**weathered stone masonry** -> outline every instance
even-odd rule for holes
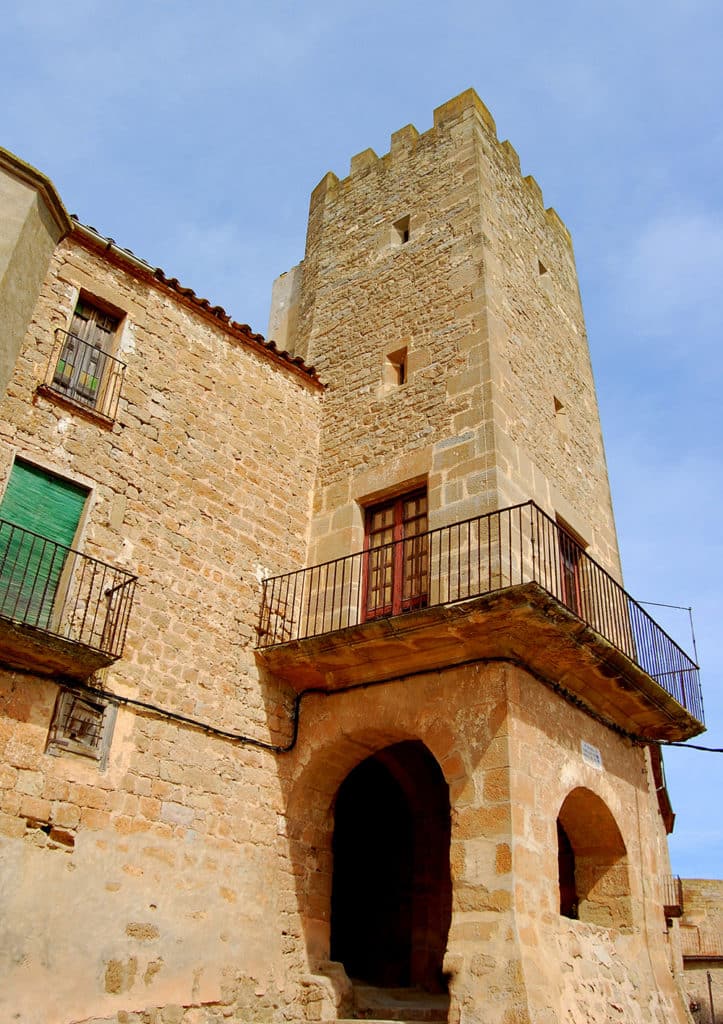
[[[471,90],[437,109],[431,130],[400,129],[385,157],[366,150],[353,158],[348,178],[327,174],[312,194],[304,260],[274,286],[271,343],[66,214],[50,182],[6,153],[1,159],[0,350],[9,383],[0,402],[0,500],[18,462],[88,491],[72,547],[138,577],[125,648],[90,676],[71,660],[67,674],[50,665],[58,646],[53,618],[31,627],[0,608],[0,965],[0,1016],[11,1020],[133,1024],[338,1021],[363,1011],[365,985],[382,990],[376,1016],[389,1010],[389,990],[407,992],[431,1019],[490,1024],[689,1022],[678,924],[666,920],[661,884],[671,870],[656,783],[655,738],[693,736],[703,725],[637,664],[627,597],[615,607],[624,650],[596,632],[581,610],[592,584],[580,568],[584,547],[618,581],[620,568],[602,441],[570,237]],[[371,554],[360,556],[365,583],[350,601],[357,617],[314,637],[301,627],[316,602],[339,599],[341,583],[321,594],[312,574],[260,620],[263,581],[366,548],[373,509],[401,521],[404,495],[422,495],[432,529],[533,499],[550,518],[556,548],[549,564],[565,586],[490,584],[491,593],[437,608],[427,541],[400,539],[384,569],[401,605],[375,608],[369,601]],[[77,315],[79,298],[117,321],[112,353],[126,365],[117,413],[106,415],[62,384],[57,347]],[[99,757],[52,742],[63,693],[98,701],[108,743]],[[286,631],[277,643],[263,631],[276,613]],[[413,598],[400,587],[400,565],[415,576]]]

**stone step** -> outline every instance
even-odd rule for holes
[[[391,1021],[420,1024],[440,1024],[447,1021],[449,1005],[449,998],[447,994],[433,994],[412,988],[384,988],[360,984],[356,981],[353,985],[355,1019],[368,1022],[377,1021]]]

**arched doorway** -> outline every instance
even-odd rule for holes
[[[390,987],[416,986],[431,992],[446,992],[442,965],[451,915],[451,882],[449,861],[450,811],[448,787],[437,762],[422,742],[406,741],[389,746],[358,764],[341,784],[335,800],[331,926],[331,958],[343,964],[349,977],[374,985]]]

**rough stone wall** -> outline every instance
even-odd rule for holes
[[[303,709],[298,749],[279,766],[287,804],[291,857],[310,962],[323,972],[329,951],[333,815],[334,798],[339,785],[355,765],[390,744],[412,739],[423,742],[438,762],[449,787],[452,821],[450,857],[453,889],[453,908],[444,966],[450,978],[450,1021],[487,1021],[510,1021],[511,1007],[525,1004],[512,908],[514,881],[510,871],[511,815],[506,788],[509,762],[504,684],[500,670],[481,666],[437,672],[344,694],[309,697]],[[337,1016],[318,974],[310,987],[322,1020]]]
[[[474,180],[464,181],[465,164],[474,160],[472,137],[432,131],[420,137],[411,125],[393,135],[391,153],[379,160],[370,150],[353,158],[350,176],[342,182],[328,174],[312,196],[297,329],[303,350],[329,384],[315,504],[314,538],[319,559],[345,554],[361,546],[359,499],[417,478],[428,478],[432,522],[460,518],[492,506],[482,419],[482,347],[470,298],[471,282],[481,280],[481,255]],[[398,387],[388,378],[388,355],[407,348],[407,383]],[[393,225],[403,217],[409,217],[409,241],[402,243]]]
[[[78,543],[85,551],[139,573],[139,588],[124,658],[98,680],[108,687],[268,744],[290,740],[290,693],[259,672],[252,654],[261,578],[360,548],[363,501],[414,481],[428,481],[432,526],[532,496],[579,532],[614,572],[618,563],[569,240],[553,214],[545,213],[534,185],[519,178],[512,148],[496,143],[491,117],[469,92],[436,111],[434,128],[420,137],[411,125],[394,135],[390,155],[358,154],[344,182],[328,175],[313,194],[304,267],[283,288],[285,343],[314,363],[331,386],[322,404],[316,391],[270,359],[241,346],[174,294],[137,278],[73,240],[59,247],[0,413],[0,474],[5,478],[14,452],[93,487]],[[452,813],[451,865],[453,910],[444,965],[450,979],[450,1024],[625,1020],[636,1024],[687,1019],[669,970],[662,911],[654,880],[669,868],[646,756],[517,668],[483,663],[431,672],[338,695],[303,698],[298,747],[285,757],[121,706],[107,770],[79,757],[48,757],[45,745],[57,684],[9,670],[0,676],[0,832],[4,915],[2,1007],[20,1020],[160,1022],[333,1020],[345,1001],[338,969],[328,966],[334,801],[340,783],[362,759],[400,740],[420,740],[437,760],[449,788]],[[566,794],[584,786],[607,805],[625,842],[631,921],[622,928],[560,918],[555,821]],[[129,367],[117,422],[105,425],[35,392],[45,373],[54,327],[67,328],[79,287],[125,313],[119,353]],[[408,381],[396,385],[387,356],[406,348]],[[581,760],[580,739],[600,748],[602,773]],[[573,397],[560,383],[567,374],[575,381]]]
[[[651,765],[646,750],[619,736],[518,669],[510,669],[508,676],[510,711],[510,797],[513,827],[512,869],[515,877],[515,900],[525,982],[530,1008],[530,1019],[537,1024],[558,1022],[668,1022],[689,1020],[682,995],[673,974],[662,903],[662,879],[670,872],[663,823],[658,813]],[[624,842],[627,865],[620,861],[598,885],[597,905],[608,906],[611,917],[617,915],[621,879],[627,878],[630,910],[620,925],[602,926],[587,920],[572,920],[561,915],[559,902],[556,821],[566,796],[578,787],[601,799],[612,815]],[[592,744],[600,753],[602,768],[595,767],[584,756],[582,743]],[[583,824],[596,842],[603,842],[595,818]]]
[[[598,410],[571,239],[555,211],[544,207],[542,192],[534,178],[521,176],[519,157],[509,142],[500,144],[489,121],[477,119],[476,138],[481,210],[485,243],[487,318],[493,382],[493,400],[499,488],[503,503],[511,504],[532,497],[546,510],[561,515],[589,545],[596,558],[619,578],[620,564]]]
[[[280,767],[303,932],[312,968],[316,963],[320,974],[310,979],[311,999],[322,1019],[332,1018],[334,1006],[323,986],[324,961],[328,958],[334,799],[339,785],[357,763],[390,744],[408,739],[421,740],[437,759],[449,787],[452,814],[451,863],[454,905],[445,958],[451,993],[450,1021],[551,1024],[624,1021],[639,1024],[690,1021],[671,971],[658,883],[668,864],[660,861],[661,832],[646,754],[565,701],[521,669],[505,664],[482,664],[430,673],[349,693],[310,697],[304,706],[297,750]],[[557,814],[566,796],[581,785],[600,797],[611,811],[626,844],[632,920],[625,927],[605,927],[560,916],[556,827]],[[597,745],[604,761],[602,772],[583,761],[580,740]]]
[[[436,110],[434,128],[420,136],[411,125],[392,135],[391,152],[380,158],[369,149],[352,158],[350,175],[341,181],[329,173],[312,194],[305,256],[293,279],[299,307],[282,277],[272,322],[295,322],[295,334],[288,342],[316,365],[329,385],[316,495],[312,553],[320,560],[346,554],[362,546],[362,515],[358,505],[377,495],[424,479],[427,483],[432,527],[533,498],[551,514],[560,514],[612,572],[619,576],[619,562],[595,395],[570,239],[554,211],[544,209],[538,185],[521,175],[517,155],[508,143],[499,144],[491,116],[471,90]],[[407,380],[395,386],[388,356],[407,351]]]
[[[700,1008],[692,1016],[701,1024],[719,1024],[723,1019],[723,879],[683,879],[684,914],[680,921],[680,938],[684,961],[684,973],[683,984],[691,1002]],[[713,1012],[710,1005],[711,992],[713,999]],[[707,981],[710,974],[710,989]]]
[[[87,553],[137,573],[139,580],[124,656],[94,683],[221,728],[278,744],[290,736],[286,692],[276,683],[259,678],[253,654],[262,573],[293,569],[304,562],[319,413],[319,391],[282,366],[234,339],[167,291],[141,280],[71,239],[60,245],[41,294],[0,413],[0,477],[5,481],[14,453],[93,488],[77,545]],[[73,1020],[157,1006],[219,1001],[252,1003],[257,1019],[278,1017],[295,996],[283,921],[294,914],[294,893],[279,852],[284,830],[274,754],[120,707],[107,770],[78,755],[50,756],[44,750],[57,689],[56,682],[6,670],[0,678],[0,826],[4,896],[0,1017],[16,1012],[18,1021]],[[125,312],[119,354],[128,367],[117,420],[109,426],[36,392],[45,375],[55,327],[67,328],[79,288]],[[240,963],[247,979],[234,989]]]

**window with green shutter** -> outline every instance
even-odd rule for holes
[[[0,508],[0,615],[43,628],[48,628],[67,555],[67,548],[72,545],[88,493],[86,488],[48,472],[18,458],[14,464]]]

